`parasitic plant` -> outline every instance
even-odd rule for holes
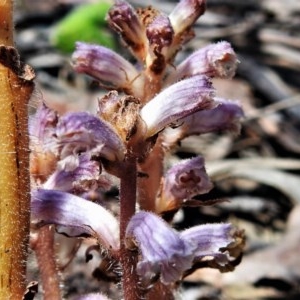
[[[56,267],[53,227],[58,232],[74,237],[89,237],[94,239],[96,248],[122,285],[124,300],[151,299],[175,299],[176,288],[182,279],[199,267],[210,267],[225,271],[231,271],[241,258],[244,242],[243,232],[226,223],[200,225],[181,231],[172,228],[172,220],[176,212],[191,203],[194,196],[209,192],[213,185],[206,172],[204,158],[200,156],[185,160],[166,169],[165,162],[167,156],[181,140],[188,136],[223,130],[239,133],[239,120],[244,115],[238,102],[217,98],[211,81],[213,77],[230,78],[234,75],[238,62],[236,55],[230,44],[224,41],[209,45],[197,51],[176,66],[174,61],[177,53],[194,37],[193,24],[204,13],[206,4],[204,0],[181,0],[168,16],[151,7],[135,10],[127,1],[117,0],[108,13],[107,22],[120,36],[123,42],[133,55],[133,63],[106,47],[78,42],[71,61],[75,71],[92,77],[109,92],[98,100],[97,112],[69,112],[60,114],[44,103],[39,106],[36,113],[30,120],[32,195],[32,224],[36,234],[33,244],[39,261],[44,292],[44,299],[59,299],[61,295]],[[113,184],[112,177],[119,185],[119,213],[112,212],[102,196]],[[89,294],[78,299],[107,299],[102,294]]]

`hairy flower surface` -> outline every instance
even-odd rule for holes
[[[60,153],[62,158],[72,154],[86,151],[90,151],[94,155],[105,158],[109,160],[123,160],[125,149],[122,141],[110,125],[97,117],[86,112],[79,112],[77,113],[69,113],[62,116],[57,124],[56,133],[57,141]]]
[[[116,0],[114,5],[109,11],[107,20],[109,24],[114,30],[120,34],[123,40],[126,44],[132,51],[132,52],[138,59],[143,60],[145,53],[145,46],[146,36],[145,29],[137,13],[133,7],[126,1],[120,0]]]
[[[158,198],[156,202],[156,208],[157,212],[161,212],[180,208],[181,203],[186,199],[190,199],[194,196],[201,194],[207,193],[211,190],[213,186],[206,172],[204,164],[204,157],[196,157],[188,160],[184,160],[170,168],[163,178]]]
[[[138,274],[142,277],[144,281],[149,282],[154,279],[160,274],[162,283],[170,283],[179,280],[182,274],[185,270],[190,268],[192,264],[195,245],[186,240],[181,239],[176,231],[170,227],[160,218],[156,215],[151,213],[141,211],[131,218],[126,231],[126,240],[128,248],[135,248],[137,244],[142,256],[142,260],[138,262],[137,269]]]
[[[172,25],[176,34],[179,34],[183,32],[196,22],[195,21],[205,12],[206,5],[206,1],[202,0],[181,0],[173,10],[169,16]]]
[[[234,244],[236,231],[231,224],[208,224],[196,226],[181,232],[178,232],[171,228],[168,224],[155,214],[143,211],[140,211],[131,218],[126,231],[126,244],[129,249],[133,249],[138,248],[141,254],[141,259],[137,265],[137,271],[143,281],[148,283],[156,279],[160,274],[160,280],[167,285],[180,279],[185,271],[189,270],[193,266],[193,262],[197,262],[203,258],[209,257],[211,260],[224,266],[232,260],[236,260],[237,256],[230,256],[227,248]]]
[[[194,77],[181,81],[165,89],[145,105],[141,110],[141,116],[147,127],[146,137],[150,137],[181,119],[198,111],[214,107],[213,94],[214,91],[208,79],[203,76],[194,76]]]
[[[72,194],[54,190],[37,189],[32,193],[31,210],[33,222],[39,226],[42,226],[48,224],[53,224],[62,226],[60,231],[64,232],[70,236],[91,236],[95,238],[107,249],[117,250],[119,248],[118,223],[115,217],[107,210],[101,206]]]
[[[123,89],[130,92],[133,89],[137,90],[141,86],[135,86],[141,82],[141,77],[137,70],[131,63],[115,52],[102,46],[95,45],[78,42],[76,45],[76,49],[72,56],[72,62],[75,70],[80,73],[84,73],[91,76],[104,84],[110,84],[114,88],[119,89]]]
[[[167,79],[167,84],[170,83],[176,82],[181,79],[190,77],[196,75],[206,75],[211,77],[230,78],[234,76],[237,67],[238,61],[236,55],[234,51],[229,43],[225,41],[209,45],[196,51],[185,59],[184,61],[177,66],[175,70],[171,72]]]

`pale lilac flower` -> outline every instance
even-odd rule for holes
[[[238,62],[236,55],[234,51],[229,43],[225,41],[211,44],[194,52],[194,53],[189,56],[173,70],[168,77],[166,83],[167,85],[176,82],[181,79],[197,75],[206,75],[210,77],[231,78],[235,75],[236,70]]]
[[[80,155],[75,154],[67,156],[66,158],[58,162],[56,170],[51,175],[43,185],[43,189],[53,189],[68,192],[83,192],[87,191],[86,189],[92,190],[94,186],[94,190],[101,189],[105,190],[109,189],[110,185],[108,179],[104,177],[105,176],[100,177],[101,170],[101,166],[98,161],[91,160],[90,154],[84,153]]]
[[[182,120],[182,126],[178,127],[178,131],[182,132],[184,136],[187,136],[212,132],[221,131],[228,131],[237,135],[240,131],[240,121],[244,116],[243,111],[239,102],[220,98],[215,98],[216,107],[206,110],[200,111],[187,117]]]
[[[213,94],[214,91],[209,80],[203,76],[196,76],[183,80],[165,89],[145,105],[141,110],[141,116],[147,127],[146,138],[154,135],[166,127],[176,123],[179,120],[198,111],[214,107]]]
[[[43,103],[37,108],[36,113],[30,117],[29,122],[29,132],[32,144],[37,144],[45,150],[50,150],[54,137],[55,130],[58,120],[58,116],[56,112],[49,108]]]
[[[178,233],[168,225],[168,224],[155,214],[141,211],[132,217],[127,227],[126,234],[126,240],[127,246],[129,249],[138,247],[141,253],[142,259],[137,265],[137,272],[145,282],[151,282],[157,275],[161,275],[161,281],[167,284],[179,280],[183,272],[191,267],[194,253],[196,245],[187,240],[181,239]]]
[[[90,152],[90,154],[105,158],[112,161],[123,159],[125,152],[125,147],[122,141],[114,130],[111,125],[95,116],[86,112],[78,112],[74,113],[69,113],[62,116],[57,124],[56,133],[58,148],[58,150],[62,159],[69,155],[82,152]]]
[[[91,236],[95,238],[107,249],[117,250],[119,247],[119,227],[117,219],[107,210],[101,206],[92,202],[71,194],[59,191],[39,189],[32,192],[31,209],[32,219],[33,223],[39,226],[50,224],[59,225],[62,231],[71,236]]]
[[[230,243],[234,242],[234,238],[232,234],[234,230],[232,225],[228,223],[222,224],[207,224],[195,226],[185,230],[180,233],[181,237],[196,243],[197,245],[197,249],[195,252],[195,259],[199,259],[203,258],[207,256],[216,257],[223,254],[221,250],[222,248],[226,248]]]
[[[109,85],[116,89],[122,89],[128,92],[138,89],[141,82],[142,77],[137,70],[131,63],[115,52],[102,46],[83,43],[78,41],[76,44],[76,49],[72,56],[72,64],[76,72],[80,73],[84,73],[94,78],[104,85]]]
[[[169,284],[181,279],[184,273],[193,267],[193,263],[197,263],[203,259],[208,259],[212,262],[224,267],[228,264],[237,259],[241,252],[241,242],[239,238],[240,233],[230,224],[211,224],[199,225],[183,231],[178,232],[173,229],[164,221],[159,216],[149,212],[140,211],[132,217],[127,227],[126,234],[126,244],[127,248],[132,250],[139,249],[141,257],[137,265],[137,272],[143,282],[148,284],[160,277],[161,282],[165,284]]]
[[[184,31],[192,26],[195,22],[205,11],[206,5],[206,1],[204,0],[181,0],[176,6],[170,14],[169,17],[174,30],[176,34],[180,34],[184,32]]]
[[[141,21],[138,14],[132,6],[126,1],[120,0],[116,0],[114,6],[109,10],[107,20],[109,24],[114,30],[120,34],[123,40],[133,53],[138,59],[143,60],[145,55],[145,51],[146,37],[144,26]]]
[[[171,210],[178,209],[183,201],[187,199],[190,199],[195,196],[209,192],[213,186],[205,170],[204,161],[203,157],[199,156],[188,160],[184,160],[170,168],[163,178],[158,198],[156,201],[156,211],[161,212]]]

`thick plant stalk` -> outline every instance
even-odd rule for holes
[[[125,160],[124,168],[121,173],[120,190],[120,242],[121,240],[120,259],[123,270],[123,284],[124,300],[137,300],[142,299],[138,284],[138,277],[136,273],[135,267],[137,262],[137,254],[131,251],[125,247],[125,234],[127,225],[130,219],[135,213],[136,197],[136,186],[137,170],[137,166],[136,157],[128,155]]]
[[[54,244],[54,228],[48,225],[43,227],[39,229],[37,240],[35,241],[34,248],[37,258],[40,270],[41,280],[43,287],[43,300],[61,299],[60,280],[56,264]]]
[[[0,143],[1,147],[0,162],[0,279],[0,299],[22,299],[26,286],[25,278],[26,270],[27,248],[29,236],[30,204],[29,165],[29,149],[27,127],[27,103],[33,89],[33,73],[30,68],[21,64],[17,52],[13,47],[12,1],[0,0],[0,89],[1,93],[0,102]]]

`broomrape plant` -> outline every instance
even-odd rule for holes
[[[240,128],[239,121],[244,114],[238,102],[216,97],[211,77],[230,78],[234,76],[238,61],[235,53],[229,43],[224,41],[209,45],[193,53],[178,65],[174,65],[175,56],[187,42],[194,37],[192,26],[205,10],[205,0],[181,0],[170,14],[166,15],[151,7],[136,10],[124,0],[117,0],[107,15],[107,22],[118,34],[135,59],[135,63],[130,62],[118,54],[105,47],[78,42],[72,57],[72,64],[76,72],[87,74],[97,80],[101,86],[109,90],[98,102],[97,112],[70,112],[60,115],[42,102],[30,122],[31,147],[32,204],[32,224],[36,234],[32,242],[40,264],[45,299],[55,299],[61,297],[53,250],[53,224],[57,232],[74,237],[88,237],[93,239],[97,250],[115,275],[117,281],[122,283],[123,296],[125,300],[145,299],[174,299],[180,281],[199,267],[210,267],[230,272],[240,260],[244,243],[243,232],[228,224],[208,224],[196,226],[179,232],[172,228],[172,218],[184,206],[188,206],[194,196],[209,192],[214,187],[206,172],[204,158],[200,156],[182,161],[164,170],[164,158],[175,148],[179,141],[189,136],[223,130],[237,134]],[[119,182],[119,213],[112,212],[101,196],[113,186],[112,176]],[[77,299],[108,299],[103,294],[88,294]]]

